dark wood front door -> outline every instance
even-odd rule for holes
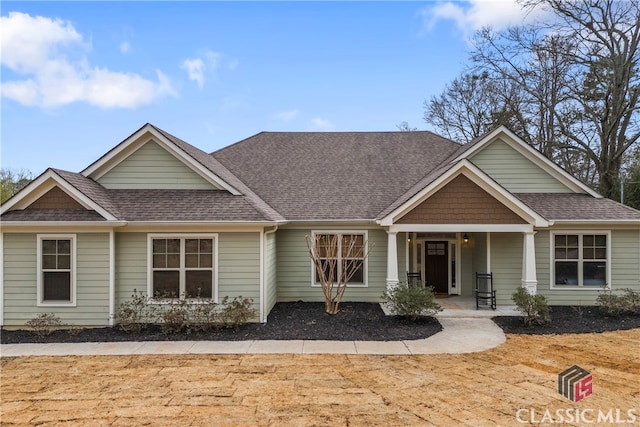
[[[444,241],[435,241],[431,242],[427,241],[425,244],[425,282],[427,286],[433,286],[436,293],[443,293],[448,294],[448,242]]]

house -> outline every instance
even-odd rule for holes
[[[561,169],[503,126],[464,146],[429,132],[263,132],[209,154],[148,123],[79,173],[48,169],[2,206],[0,317],[4,326],[21,325],[41,312],[55,312],[65,323],[90,326],[114,324],[114,310],[137,290],[151,295],[161,292],[218,299],[240,295],[253,299],[262,323],[277,301],[324,301],[306,245],[305,235],[353,236],[371,248],[361,270],[352,278],[344,300],[378,302],[384,289],[406,279],[408,272],[417,273],[440,294],[472,296],[475,272],[493,272],[498,304],[511,304],[510,296],[520,286],[546,296],[552,305],[593,304],[601,289],[638,288],[640,281],[640,212],[605,198]]]

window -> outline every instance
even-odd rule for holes
[[[216,254],[216,239],[214,235],[204,236],[150,236],[150,280],[149,293],[154,296],[160,296],[164,298],[214,298]]]
[[[607,285],[608,246],[609,234],[553,234],[554,282],[556,287],[583,287],[588,288],[603,287]]]
[[[75,305],[75,235],[38,235],[38,248],[37,252],[38,264],[38,305]]]
[[[366,281],[366,232],[350,232],[313,232],[317,253],[322,263],[325,276],[327,279],[336,282],[338,277],[344,274],[354,273],[347,282],[349,286],[367,286]],[[313,286],[320,286],[320,278],[317,270],[312,262],[313,276],[314,274]]]

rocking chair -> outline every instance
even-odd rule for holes
[[[480,301],[484,301],[482,305],[489,305],[493,311],[497,308],[496,297],[496,292],[493,287],[492,273],[476,273],[476,286],[475,290],[476,304],[476,309],[479,309]]]

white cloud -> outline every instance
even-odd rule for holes
[[[539,12],[531,13],[524,9],[514,0],[471,0],[462,2],[447,1],[438,3],[423,10],[422,14],[427,30],[432,30],[439,22],[449,20],[453,21],[461,32],[468,38],[476,31],[484,27],[492,27],[496,30],[501,30],[508,26],[521,24],[539,16]]]
[[[181,64],[181,68],[187,71],[189,79],[197,83],[198,86],[201,90],[204,86],[207,76],[212,75],[221,67],[223,57],[221,53],[215,52],[207,49],[200,57],[185,59]],[[230,60],[226,67],[232,70],[237,66],[237,60]]]
[[[315,117],[317,118],[312,119],[311,123],[310,130],[315,131],[332,131],[334,130],[334,126],[328,121],[319,117]]]
[[[114,72],[107,69],[89,65],[86,52],[91,47],[76,30],[70,22],[39,16],[35,17],[19,12],[12,12],[7,16],[0,17],[0,36],[1,64],[25,79],[4,81],[1,95],[27,106],[54,107],[77,102],[85,102],[91,105],[108,108],[136,108],[153,102],[158,98],[175,93],[170,81],[162,72],[156,71],[157,81],[153,81],[133,73]]]
[[[121,43],[119,47],[121,52],[121,53],[126,54],[130,52],[131,47],[129,43],[125,41]]]
[[[287,111],[283,111],[275,113],[273,117],[279,120],[286,122],[288,122],[296,118],[299,114],[300,113],[298,109],[294,109]]]

